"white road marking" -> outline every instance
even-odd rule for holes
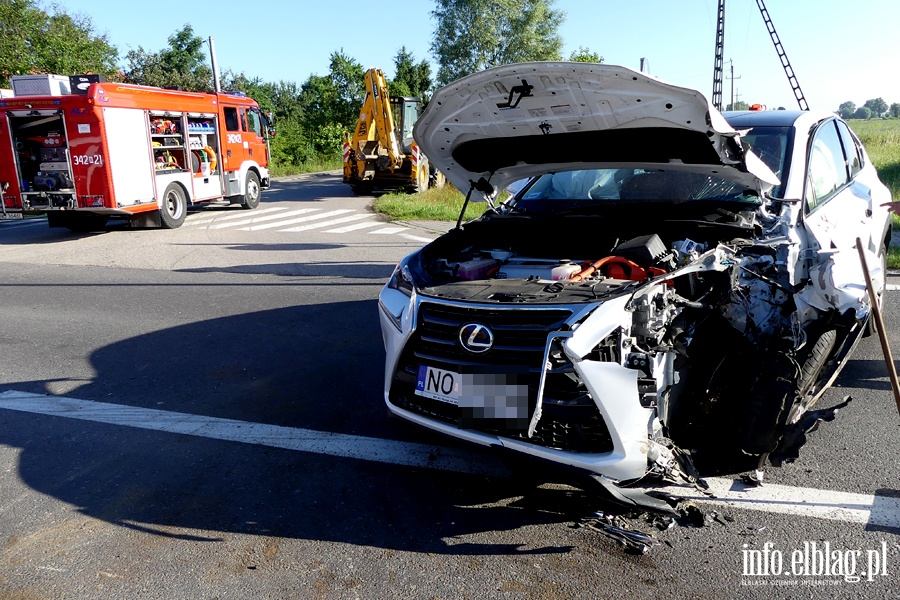
[[[417,236],[409,234],[400,234],[401,237],[414,241],[428,243],[433,241],[433,238],[428,238],[420,236]]]
[[[221,221],[230,220],[241,218],[245,218],[249,215],[243,210],[234,210],[235,214],[228,215],[224,215],[220,213],[215,216],[210,217],[205,215],[198,215],[198,219],[188,219],[183,225],[199,225]],[[262,214],[286,210],[288,207],[269,207],[271,208],[260,209],[256,209],[253,214],[256,216]]]
[[[398,233],[406,230],[406,227],[387,227],[382,229],[374,231],[369,232],[369,234],[386,234],[384,235]]]
[[[320,228],[347,222],[356,221],[362,219],[370,218],[370,215],[366,213],[361,213],[347,216],[307,225],[280,230],[278,232],[300,232],[308,230]]]
[[[406,466],[488,476],[501,476],[509,474],[499,461],[486,460],[484,455],[437,446],[310,430],[99,402],[13,391],[0,393],[0,409],[4,409],[186,435]],[[674,486],[659,489],[673,495],[736,508],[863,524],[875,527],[900,528],[900,498],[894,497],[768,484],[749,489],[734,481],[723,478],[709,478],[707,482],[716,498],[710,498],[693,489]]]
[[[811,488],[800,488],[768,483],[758,487],[749,487],[734,480],[723,478],[707,478],[707,482],[715,497],[711,498],[694,489],[676,486],[665,487],[660,490],[675,496],[687,498],[728,507],[862,524],[900,529],[900,498]]]
[[[378,226],[382,225],[382,223],[378,221],[370,221],[372,222],[359,223],[352,225],[344,227],[328,230],[324,233],[345,233],[357,230]]]
[[[217,221],[210,225],[209,229],[219,229],[229,227],[236,227],[249,224],[285,218],[322,210],[318,208],[305,208],[287,212],[283,212],[261,216],[255,216],[236,221],[221,224]],[[246,217],[247,215],[242,215]]]
[[[295,428],[107,403],[13,391],[0,393],[0,409],[4,409],[179,434],[348,458],[421,468],[445,470],[463,473],[477,472],[486,475],[502,475],[507,471],[498,461],[495,465],[485,464],[481,458],[477,459],[469,452],[436,446]]]
[[[885,290],[888,291],[900,291],[900,285],[896,284],[886,284],[885,286]]]
[[[239,230],[246,231],[254,231],[279,227],[283,227],[288,225],[315,220],[322,219],[355,211],[351,209],[338,209],[310,216],[296,218],[278,222],[239,228]]]

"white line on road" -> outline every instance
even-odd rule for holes
[[[352,209],[338,209],[310,216],[296,218],[278,222],[239,228],[239,230],[246,231],[255,231],[265,229],[269,229],[277,227],[281,227],[298,223],[322,219],[347,213],[354,212]]]
[[[347,222],[356,221],[362,219],[370,218],[372,216],[366,213],[361,213],[338,218],[316,223],[280,230],[278,232],[300,232],[329,226]]]
[[[333,233],[337,234],[341,233],[345,233],[362,229],[379,226],[383,223],[376,221],[360,223],[344,227],[333,229],[325,231],[325,233]]]
[[[707,482],[715,497],[711,498],[694,489],[672,486],[660,490],[677,497],[683,497],[736,508],[863,524],[900,529],[900,498],[808,488],[800,488],[774,484],[752,487],[724,478],[707,478]]]
[[[433,241],[433,238],[429,238],[408,234],[401,234],[401,237],[414,241],[428,243]]]
[[[199,225],[240,218],[245,218],[249,215],[243,210],[239,210],[234,212],[236,214],[224,215],[220,212],[212,217],[205,215],[198,215],[198,219],[188,219],[183,225]],[[254,210],[254,215],[260,215],[260,214],[286,210],[289,207],[271,207],[269,208]]]
[[[385,234],[383,235],[399,233],[407,229],[403,227],[387,227],[385,228],[374,231],[369,232],[369,234]]]
[[[888,291],[900,291],[900,285],[896,284],[886,284],[885,286],[885,290]]]
[[[219,229],[229,227],[233,227],[285,218],[322,210],[318,208],[304,208],[295,210],[262,216],[255,216],[237,221],[225,223],[220,223],[217,221],[210,225],[209,229]]]
[[[501,464],[466,451],[437,446],[272,425],[138,407],[13,391],[0,393],[0,409],[82,420],[277,448],[399,465],[491,476],[502,476],[509,473]],[[736,508],[863,524],[870,526],[900,529],[900,498],[769,484],[751,489],[726,478],[711,478],[706,480],[716,497],[711,498],[689,488],[670,486],[660,490],[673,495]]]
[[[400,465],[488,475],[503,475],[506,471],[499,462],[494,465],[486,464],[469,452],[436,446],[295,428],[107,403],[13,391],[0,393],[0,409],[5,409],[137,428],[321,454]]]

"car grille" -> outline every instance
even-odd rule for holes
[[[417,329],[403,351],[391,388],[389,399],[393,405],[429,418],[456,425],[460,424],[460,408],[454,405],[414,394],[418,367],[423,364],[442,369],[458,372],[476,368],[498,373],[525,373],[529,391],[529,415],[534,410],[547,335],[563,328],[564,323],[572,314],[570,310],[561,308],[530,310],[463,307],[423,301],[419,308]],[[592,399],[569,378],[561,375],[549,375],[545,384],[542,417],[532,438],[528,438],[525,431],[491,427],[489,423],[478,426],[478,430],[551,448],[581,452],[600,453],[612,451],[613,447],[608,429]],[[459,329],[467,323],[477,323],[487,326],[494,334],[494,346],[483,355],[476,356],[464,350],[458,342]]]

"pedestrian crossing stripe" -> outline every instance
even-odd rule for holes
[[[288,232],[299,232],[334,225],[347,222],[355,221],[369,217],[369,215],[364,213],[365,214],[356,214],[329,220],[323,222],[310,224],[302,226],[285,229],[279,231]]]

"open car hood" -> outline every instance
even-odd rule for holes
[[[598,168],[639,168],[676,170],[703,173],[733,181],[761,193],[779,183],[777,176],[741,141],[740,136],[700,92],[668,84],[642,73],[621,66],[571,62],[534,62],[508,65],[485,70],[458,80],[438,90],[414,127],[414,138],[432,163],[459,189],[465,192],[482,177],[498,191],[515,181],[554,170]]]

